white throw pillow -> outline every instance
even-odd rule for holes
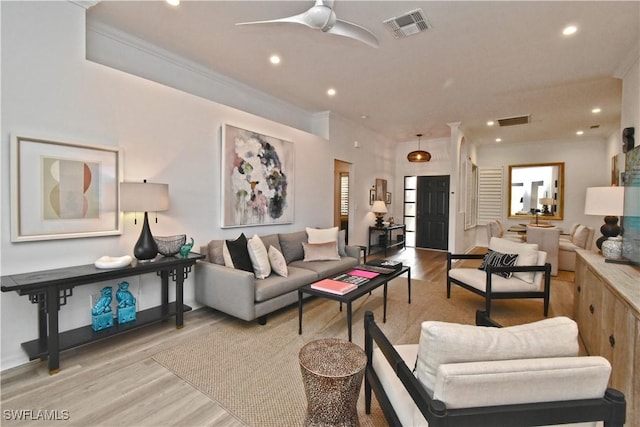
[[[325,243],[334,241],[337,242],[339,232],[338,227],[334,227],[325,229],[317,229],[306,227],[306,231],[308,236],[308,243],[316,244],[317,243]]]
[[[234,264],[227,246],[225,241],[224,243],[223,241],[222,248],[222,253],[225,267],[235,268]]]
[[[267,251],[262,241],[258,235],[255,235],[247,241],[247,247],[252,264],[255,276],[259,279],[263,279],[267,277],[271,274],[271,267]]]
[[[579,349],[577,323],[566,317],[557,317],[526,324],[501,328],[482,327],[435,321],[422,322],[416,366],[416,376],[432,395],[434,389],[437,370],[441,364],[483,361],[555,357],[577,356]]]
[[[277,274],[283,277],[288,277],[288,269],[285,258],[281,252],[273,246],[270,246],[268,250],[268,257],[273,271]]]
[[[538,245],[536,244],[522,243],[494,237],[490,240],[489,249],[498,252],[512,254],[518,254],[518,258],[516,262],[516,266],[530,266],[538,264]],[[528,283],[533,283],[535,272],[514,272],[512,277],[516,277]]]

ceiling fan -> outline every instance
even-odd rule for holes
[[[333,0],[316,0],[315,5],[306,11],[300,14],[288,17],[273,20],[237,23],[236,25],[275,24],[284,23],[301,24],[313,29],[336,35],[352,38],[373,47],[378,47],[378,40],[370,31],[363,27],[353,23],[338,19],[333,9]]]

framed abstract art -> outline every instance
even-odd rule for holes
[[[292,223],[294,214],[293,185],[294,159],[294,148],[291,142],[233,126],[227,124],[223,126],[221,134],[222,146],[222,190],[222,227],[234,227]]]
[[[121,176],[121,156],[118,147],[92,145],[20,135],[11,135],[11,220],[12,242],[105,236],[121,234],[119,207],[119,184]]]

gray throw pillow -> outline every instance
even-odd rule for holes
[[[288,265],[289,264],[294,261],[304,259],[304,253],[302,243],[307,243],[307,233],[303,229],[303,231],[288,233],[283,233],[279,234],[279,239],[282,253]]]

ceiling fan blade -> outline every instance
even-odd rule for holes
[[[300,14],[288,17],[278,19],[262,21],[244,22],[234,24],[237,26],[247,25],[264,24],[270,24],[291,23],[305,25],[305,26],[310,27],[310,26],[306,19],[306,12]]]
[[[334,26],[325,31],[332,34],[333,34],[351,38],[362,42],[372,47],[377,48],[379,45],[378,41],[375,35],[365,28],[356,24],[342,20],[336,19]]]

